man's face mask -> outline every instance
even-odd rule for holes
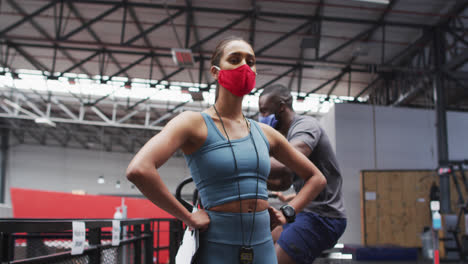
[[[280,121],[281,106],[285,103],[283,101],[279,101],[279,103],[277,102],[274,104],[279,107],[277,109],[272,111],[273,113],[269,115],[264,117],[260,115],[259,118],[259,122],[266,124],[276,129],[277,129],[277,126]]]
[[[276,119],[275,114],[271,114],[269,115],[264,117],[260,115],[259,118],[259,122],[266,124],[274,128],[276,128],[277,123],[278,125],[278,120]]]

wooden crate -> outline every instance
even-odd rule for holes
[[[424,227],[431,225],[431,216],[429,206],[429,194],[432,183],[439,185],[439,178],[435,171],[429,170],[396,170],[392,171],[361,171],[361,222],[362,232],[361,241],[363,245],[370,246],[393,245],[407,247],[422,247],[420,237]],[[457,203],[458,197],[455,187],[451,178],[451,197],[452,209],[455,214],[459,211]],[[468,197],[463,186],[461,185],[462,191],[466,200]],[[462,220],[460,230],[464,231],[464,221]],[[461,177],[458,177],[461,184]]]

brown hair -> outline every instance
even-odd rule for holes
[[[241,37],[235,36],[230,36],[221,40],[216,47],[211,57],[211,66],[218,66],[219,68],[220,61],[222,57],[224,54],[224,50],[225,48],[230,42],[235,41],[242,41],[250,45],[250,44]],[[216,90],[215,103],[217,99],[219,92],[219,85],[217,82]]]

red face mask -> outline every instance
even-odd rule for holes
[[[243,65],[231,70],[221,70],[218,66],[213,66],[219,70],[218,80],[219,84],[235,95],[241,97],[248,94],[252,91],[255,86],[256,82],[256,73],[246,64]]]

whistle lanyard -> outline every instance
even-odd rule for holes
[[[249,137],[253,144],[256,154],[256,174],[257,178],[256,187],[255,204],[253,216],[252,227],[250,234],[249,243],[246,245],[243,243],[245,242],[244,237],[243,219],[242,214],[242,205],[240,193],[240,183],[239,185],[240,178],[237,182],[238,189],[238,193],[240,208],[240,215],[242,234],[242,247],[246,246],[251,247],[252,236],[254,231],[255,220],[255,216],[257,207],[258,192],[259,176],[259,156],[257,148],[254,140],[253,140],[251,124],[250,126],[246,119],[244,115],[243,117],[249,130]],[[236,157],[228,134],[225,128],[224,124],[220,115],[214,104],[213,107],[220,121],[227,138],[234,160],[235,169],[235,173],[238,177],[238,167]]]

